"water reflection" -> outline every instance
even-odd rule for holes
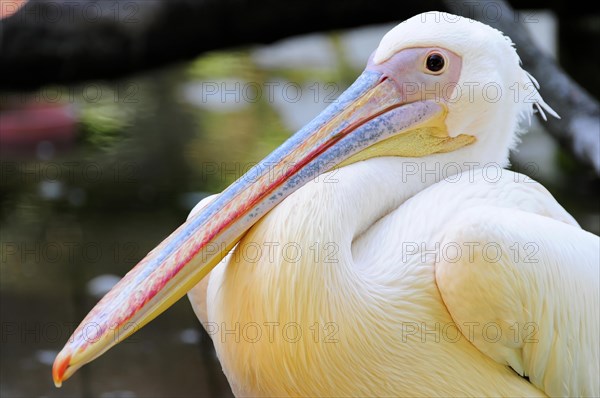
[[[334,99],[354,79],[372,48],[389,25],[334,35],[314,35],[261,49],[209,54],[190,63],[111,83],[95,82],[73,87],[48,87],[33,95],[16,94],[4,97],[1,111],[30,109],[23,117],[37,122],[15,131],[25,137],[37,130],[37,135],[29,140],[3,137],[0,186],[0,208],[2,345],[0,396],[83,396],[122,397],[231,395],[208,337],[200,327],[185,299],[124,343],[78,373],[58,391],[53,387],[50,375],[50,363],[77,324],[113,283],[183,221],[196,201],[227,186]],[[540,132],[526,136],[520,153],[515,159],[515,168],[543,181],[585,228],[600,233],[600,217],[593,197],[598,195],[598,182],[574,166],[552,143],[540,151]],[[51,130],[42,128],[48,119],[54,122]],[[542,169],[527,166],[532,159]]]

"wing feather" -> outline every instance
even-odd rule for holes
[[[480,350],[497,361],[508,365],[550,396],[600,396],[599,362],[600,250],[600,238],[573,225],[544,216],[516,209],[490,206],[478,206],[462,212],[458,222],[454,223],[445,234],[445,244],[457,243],[459,247],[473,247],[471,253],[463,252],[459,259],[442,259],[436,266],[436,280],[443,299],[453,319],[466,337]]]

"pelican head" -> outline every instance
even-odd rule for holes
[[[432,12],[416,16],[400,24],[385,35],[356,82],[316,118],[223,192],[219,197],[183,224],[151,252],[110,291],[85,318],[56,359],[52,371],[57,387],[78,369],[133,333],[174,303],[202,279],[258,220],[293,192],[319,175],[335,168],[381,156],[434,159],[450,154],[465,161],[488,161],[506,164],[509,149],[515,142],[518,123],[531,114],[533,106],[554,114],[537,93],[535,80],[523,70],[511,41],[500,32],[484,24],[445,13]]]
[[[511,40],[501,32],[480,22],[446,13],[428,12],[413,17],[398,25],[387,33],[374,53],[373,62],[378,65],[392,64],[395,59],[403,59],[402,67],[411,69],[413,81],[405,79],[399,83],[406,85],[407,90],[415,90],[421,84],[418,94],[424,99],[434,97],[446,105],[449,111],[445,121],[449,137],[467,134],[477,138],[477,143],[464,150],[477,152],[472,159],[498,163],[503,166],[507,164],[509,150],[515,147],[523,122],[529,122],[535,106],[545,120],[545,111],[553,116],[559,117],[543,100],[538,92],[539,85],[531,75],[521,68],[521,61]],[[428,57],[440,52],[446,61],[441,73],[432,73],[427,67]],[[456,82],[447,83],[441,76],[458,72]],[[423,49],[411,65],[408,59],[415,49]],[[397,69],[395,73],[406,74],[406,69]]]

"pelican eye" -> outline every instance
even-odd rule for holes
[[[435,52],[428,55],[426,60],[425,65],[428,71],[438,74],[442,72],[446,65],[446,61],[443,55],[437,52]]]

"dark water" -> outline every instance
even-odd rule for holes
[[[187,301],[183,300],[137,334],[80,371],[58,391],[51,381],[51,362],[74,328],[97,301],[100,294],[115,276],[121,276],[183,221],[193,204],[207,194],[220,191],[280,143],[296,127],[326,105],[328,96],[336,96],[358,74],[358,69],[338,54],[336,60],[313,61],[317,64],[297,71],[280,66],[256,65],[249,51],[210,54],[194,62],[115,82],[97,82],[79,86],[46,88],[34,98],[18,94],[4,98],[3,109],[19,107],[18,103],[47,103],[49,98],[61,97],[56,102],[70,108],[75,116],[74,135],[54,142],[52,137],[15,146],[3,145],[0,186],[0,296],[1,322],[0,393],[1,397],[58,396],[136,397],[226,396],[231,394],[208,337],[201,328]],[[598,182],[540,134],[527,137],[514,166],[543,181],[585,228],[600,233],[600,217],[597,206]],[[283,93],[286,82],[298,82],[304,94],[296,102],[292,85]],[[268,83],[279,82],[277,93],[284,101],[268,98]],[[522,166],[531,155],[536,157],[536,170]],[[217,87],[219,98],[201,97]]]
[[[71,142],[53,142],[51,138],[41,144],[21,145],[11,151],[3,144],[1,199],[1,281],[0,285],[2,321],[1,396],[79,396],[124,397],[226,395],[231,394],[209,339],[201,328],[186,299],[118,349],[85,368],[57,391],[51,381],[51,364],[56,353],[68,339],[72,330],[98,299],[93,290],[103,290],[115,275],[122,275],[185,219],[190,206],[207,189],[218,189],[227,182],[203,180],[187,156],[196,151],[192,145],[203,145],[204,133],[197,110],[182,103],[178,97],[179,88],[189,77],[188,67],[184,66],[111,84],[96,83],[102,94],[96,103],[80,94],[96,87],[52,88],[62,93],[61,103],[72,107],[76,115],[75,136]],[[113,93],[121,86],[134,93],[128,96]],[[101,274],[106,277],[92,286],[89,282]]]

